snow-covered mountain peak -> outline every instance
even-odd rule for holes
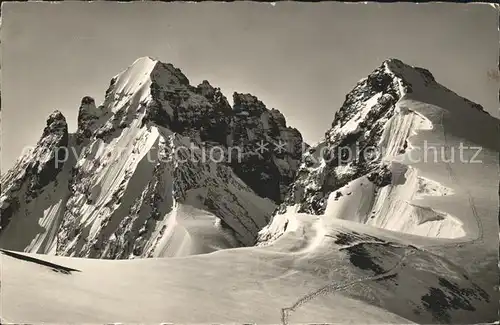
[[[129,113],[135,113],[143,106],[155,100],[165,99],[161,94],[165,92],[174,93],[193,88],[189,84],[189,80],[180,70],[169,63],[163,63],[150,57],[143,57],[138,59],[126,69],[111,79],[109,88],[106,92],[106,98],[103,105],[114,113],[125,110]],[[167,108],[167,113],[172,114]]]
[[[420,67],[412,66],[403,62],[402,60],[395,58],[390,58],[383,61],[382,65],[384,66],[391,72],[398,77],[402,79],[412,78],[412,72],[417,72],[423,77],[425,77],[430,80],[435,81],[434,77],[430,71],[426,69]]]
[[[409,65],[398,59],[391,58],[384,61],[383,64],[388,73],[393,75],[396,80],[399,80],[400,90],[400,95],[409,95],[412,97],[425,96],[429,97],[431,94],[434,99],[441,97],[447,92],[446,100],[459,100],[459,102],[466,102],[467,105],[474,109],[482,112],[488,114],[481,105],[473,102],[461,96],[442,85],[438,82],[430,71],[424,68]],[[443,94],[440,97],[439,94]]]
[[[151,83],[155,83],[159,86],[172,88],[176,86],[182,85],[186,86],[189,85],[189,81],[186,76],[182,73],[180,69],[176,68],[170,63],[164,63],[150,57],[142,57],[137,60],[125,70],[113,78],[116,91],[119,93],[133,93],[143,88],[148,88],[143,85],[151,85]]]
[[[383,65],[387,71],[395,77],[395,78],[400,80],[401,85],[401,89],[400,89],[403,94],[407,93],[411,93],[415,91],[421,91],[428,87],[438,87],[439,85],[430,71],[424,68],[409,65],[398,59],[391,58],[393,59],[384,60]]]
[[[2,187],[6,211],[12,216],[8,234],[0,238],[1,246],[22,250],[69,255],[116,258],[128,258],[132,253],[136,256],[158,256],[170,253],[155,250],[170,244],[171,236],[185,236],[192,230],[174,226],[179,205],[194,207],[213,215],[207,221],[217,223],[215,231],[231,238],[229,246],[252,245],[294,178],[301,159],[302,137],[296,129],[288,128],[283,115],[276,110],[268,110],[262,102],[252,95],[237,94],[237,101],[249,115],[237,114],[219,88],[205,81],[194,88],[178,68],[144,56],[112,79],[103,103],[98,107],[91,96],[83,96],[78,111],[78,128],[75,134],[68,134],[66,122],[61,113],[53,113],[37,147],[12,170],[6,187]],[[43,218],[44,226],[40,236],[28,231],[25,237],[14,239],[16,230],[36,223]],[[57,169],[45,172],[57,154],[60,159]],[[268,145],[267,153],[257,151],[259,142]],[[13,185],[14,191],[3,191]],[[279,150],[273,150],[272,145],[279,145]],[[60,150],[67,151],[59,156]],[[20,202],[13,205],[7,202]]]
[[[467,122],[483,126],[490,131],[498,127],[498,121],[485,114],[481,106],[462,97],[438,83],[428,70],[408,65],[397,59],[388,59],[365,78],[359,81],[347,96],[342,106],[335,114],[332,126],[325,134],[325,138],[306,152],[296,178],[277,214],[275,225],[284,225],[282,215],[289,211],[322,215],[338,206],[337,202],[348,196],[365,191],[374,193],[372,206],[367,206],[365,212],[356,212],[352,218],[359,222],[393,230],[432,237],[459,237],[467,235],[460,221],[441,212],[431,212],[408,203],[392,203],[390,208],[382,208],[384,200],[392,201],[385,196],[408,185],[408,191],[420,191],[413,185],[436,187],[449,194],[451,190],[421,179],[416,170],[399,161],[412,153],[412,137],[420,131],[443,128],[442,123],[448,119],[454,134],[457,138],[467,139],[468,143],[498,150],[498,141],[468,131]],[[269,238],[281,234],[279,228],[270,227],[262,232],[263,238]],[[453,153],[440,139],[434,151]],[[338,218],[347,218],[344,212],[338,212]],[[406,178],[405,184],[399,184],[401,176]],[[389,211],[397,206],[399,213]],[[425,154],[420,160],[428,159]]]
[[[149,88],[143,86],[151,82],[151,74],[159,62],[148,57],[143,57],[138,59],[131,65],[112,79],[112,83],[114,87],[115,92],[118,93],[130,94],[135,92],[143,88]]]

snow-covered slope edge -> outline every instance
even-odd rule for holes
[[[488,289],[488,279],[474,277],[449,260],[407,243],[402,243],[398,235],[365,225],[342,220],[327,225],[320,217],[294,213],[290,218],[289,230],[272,244],[267,246],[221,250],[213,253],[180,258],[116,261],[69,258],[34,254],[15,256],[8,252],[0,255],[3,268],[2,295],[10,298],[3,301],[2,316],[4,321],[28,323],[40,322],[55,323],[107,323],[111,322],[151,324],[168,322],[175,323],[265,323],[274,324],[329,323],[398,324],[419,323],[472,324],[496,320],[498,300],[493,291]],[[54,300],[54,289],[63,299]]]

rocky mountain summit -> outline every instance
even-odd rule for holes
[[[276,211],[274,221],[261,232],[260,241],[264,243],[280,236],[286,229],[287,221],[283,216],[289,211],[319,215],[325,214],[329,204],[336,203],[344,196],[349,196],[354,190],[346,187],[355,180],[359,180],[360,185],[369,184],[369,193],[373,192],[373,204],[358,211],[357,221],[388,229],[433,237],[463,235],[456,223],[437,212],[429,212],[424,209],[404,203],[395,208],[396,203],[390,200],[391,191],[405,182],[405,174],[412,172],[406,165],[398,162],[411,148],[408,141],[421,128],[432,128],[427,119],[409,108],[409,101],[422,100],[437,106],[453,105],[480,112],[492,124],[494,120],[484,110],[482,106],[458,95],[436,82],[434,76],[426,69],[410,66],[397,59],[387,59],[366,78],[359,81],[347,95],[341,108],[335,113],[331,128],[325,132],[324,138],[317,144],[304,152],[303,162],[297,171],[297,175],[282,203]],[[419,186],[438,186],[425,184],[424,180],[415,175]],[[447,227],[454,234],[447,234]]]
[[[213,225],[224,236],[231,237],[231,246],[253,245],[260,230],[265,226],[277,204],[281,203],[300,163],[302,151],[302,135],[295,129],[287,126],[284,116],[276,109],[270,110],[253,95],[233,93],[233,108],[220,90],[205,80],[194,88],[179,69],[147,57],[139,59],[127,69],[112,79],[103,103],[97,107],[93,98],[87,95],[82,99],[78,115],[78,128],[75,133],[68,133],[65,117],[58,111],[47,119],[47,126],[33,151],[22,157],[2,181],[2,232],[19,227],[39,227],[40,220],[44,220],[44,229],[33,238],[19,238],[13,242],[6,233],[0,240],[7,247],[28,251],[92,257],[127,258],[131,256],[153,256],[155,247],[169,227],[167,221],[180,203],[189,201],[190,205],[212,213],[218,222]],[[280,145],[279,150],[255,151],[261,143]],[[52,208],[40,211],[40,206]]]

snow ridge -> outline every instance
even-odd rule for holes
[[[264,244],[280,236],[285,230],[286,218],[279,217],[289,211],[322,215],[334,215],[338,218],[351,220],[390,230],[434,238],[457,238],[473,236],[478,226],[466,227],[461,219],[439,209],[426,207],[412,201],[429,193],[422,193],[421,187],[438,186],[433,195],[438,196],[453,195],[453,189],[422,177],[421,173],[403,160],[415,155],[411,140],[424,130],[429,132],[446,123],[436,115],[429,116],[414,108],[416,100],[436,101],[435,106],[442,116],[451,104],[464,109],[463,114],[471,114],[494,128],[496,123],[481,107],[457,95],[437,83],[429,71],[409,66],[396,59],[388,59],[367,78],[360,81],[348,95],[341,109],[336,113],[331,129],[326,132],[324,139],[305,153],[304,162],[299,168],[298,175],[283,203],[278,210],[273,222],[261,232],[259,241]],[[444,144],[434,145],[433,149],[445,150],[447,155],[454,154],[444,135]],[[376,152],[375,158],[370,157],[369,149]],[[499,144],[487,144],[494,149]]]

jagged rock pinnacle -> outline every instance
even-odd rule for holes
[[[46,122],[46,126],[43,132],[42,137],[42,138],[52,133],[57,132],[66,132],[67,134],[67,124],[66,119],[62,113],[58,110],[55,110],[54,112],[49,115]]]
[[[247,93],[247,94],[234,92],[233,95],[233,110],[236,112],[248,114],[251,116],[260,116],[263,112],[267,111],[267,109],[263,102],[258,99],[257,97]]]

